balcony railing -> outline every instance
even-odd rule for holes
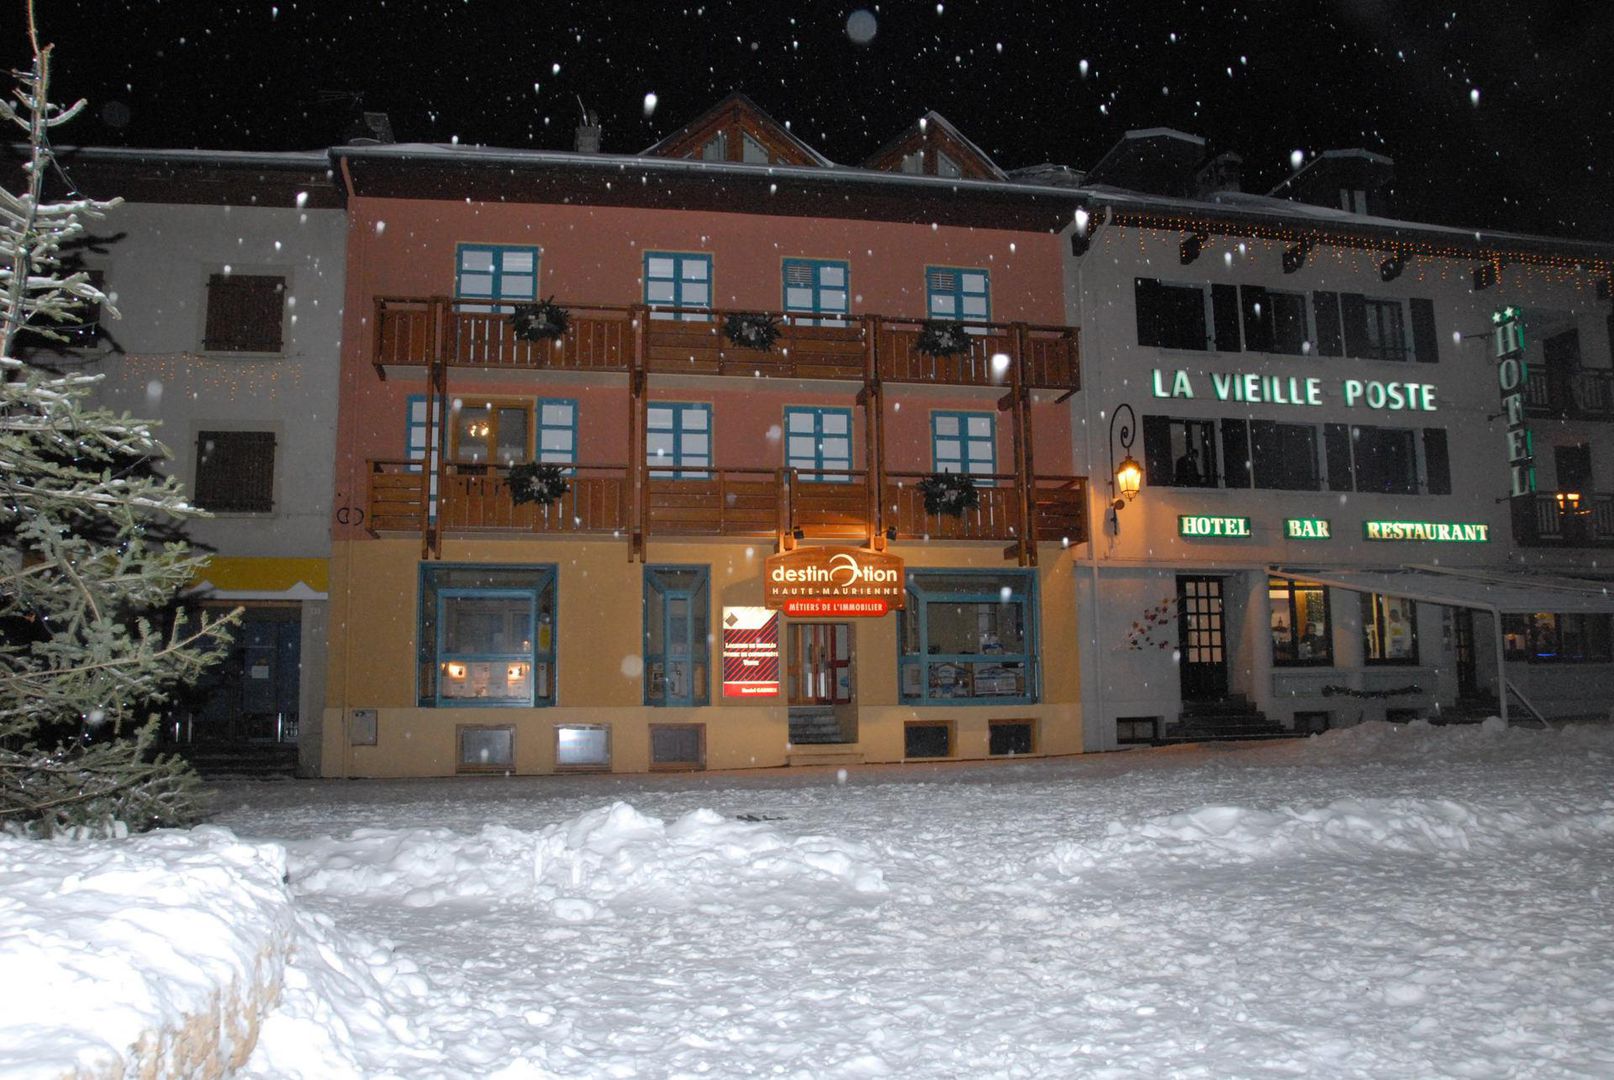
[[[550,505],[515,504],[502,467],[446,463],[436,484],[419,461],[377,460],[369,462],[369,530],[376,535],[422,534],[432,528],[449,535],[494,533],[504,535],[628,534],[640,530],[647,536],[783,537],[800,530],[804,537],[862,541],[890,529],[906,540],[1016,541],[1022,534],[1024,516],[1029,515],[1031,540],[1076,543],[1087,539],[1085,478],[1038,476],[1025,500],[1011,475],[984,476],[978,506],[960,516],[926,513],[918,485],[924,473],[886,473],[883,498],[872,506],[868,474],[858,469],[844,482],[806,478],[791,469],[719,468],[680,478],[650,467],[641,470],[643,507],[635,508],[635,471],[625,466],[577,466],[568,478],[571,490]]]
[[[441,297],[377,298],[374,364],[384,377],[389,368],[433,365],[496,370],[626,371],[864,381],[876,377],[887,382],[988,386],[1010,386],[1016,368],[1025,387],[1074,391],[1080,387],[1078,330],[1072,327],[993,323],[970,324],[971,348],[956,355],[937,357],[916,348],[923,321],[869,314],[838,320],[813,319],[773,312],[781,335],[767,352],[733,343],[723,331],[728,311],[563,303],[570,317],[566,332],[558,338],[535,342],[517,339],[506,314],[495,305]]]
[[[1534,415],[1603,420],[1614,419],[1614,370],[1584,369],[1563,372],[1537,367],[1529,370],[1525,388],[1525,403],[1528,411]]]
[[[1513,501],[1513,523],[1516,542],[1528,546],[1599,547],[1614,546],[1614,493],[1597,493],[1583,492],[1572,499],[1568,493],[1540,493]]]

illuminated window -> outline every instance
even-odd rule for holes
[[[420,706],[499,707],[543,706],[555,703],[555,573],[553,567],[487,567],[432,565],[422,567],[418,674]]]
[[[1360,598],[1364,638],[1364,655],[1366,662],[1380,664],[1416,664],[1418,660],[1418,649],[1415,601],[1373,593],[1361,593]]]
[[[1536,663],[1607,663],[1614,659],[1611,644],[1611,617],[1607,615],[1544,613],[1509,615],[1503,619],[1505,658]]]
[[[1320,585],[1273,577],[1269,582],[1269,620],[1274,666],[1328,666],[1333,664],[1330,614],[1327,589]]]
[[[899,662],[902,701],[909,703],[942,704],[1035,703],[1038,692],[1035,665],[1037,650],[1035,579],[1022,572],[914,572],[908,573],[906,608],[903,612]]]

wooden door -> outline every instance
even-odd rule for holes
[[[1223,579],[1219,577],[1178,576],[1178,587],[1181,695],[1184,701],[1212,701],[1226,699],[1229,687],[1225,633]]]

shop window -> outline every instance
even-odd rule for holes
[[[452,461],[463,464],[493,464],[505,466],[524,462],[530,459],[532,416],[531,404],[490,402],[479,404],[464,403],[453,415],[450,455]]]
[[[555,763],[557,768],[576,769],[608,769],[610,765],[610,728],[604,725],[578,724],[556,725]]]
[[[650,724],[650,761],[652,770],[680,770],[701,769],[705,768],[705,726],[700,724]]]
[[[704,479],[708,477],[712,461],[712,406],[701,403],[654,402],[647,407],[647,459],[654,476],[661,479]]]
[[[1031,703],[1037,701],[1036,642],[1037,613],[1034,576],[1021,572],[913,571],[907,577],[907,606],[903,612],[899,659],[902,699],[905,703],[956,704]]]
[[[1260,489],[1293,490],[1319,490],[1321,485],[1317,449],[1317,431],[1314,425],[1287,424],[1268,421],[1255,420],[1249,422],[1253,486]]]
[[[1151,278],[1135,278],[1136,314],[1139,346],[1206,351],[1208,343],[1206,297],[1202,287],[1168,284]]]
[[[552,566],[492,567],[432,564],[422,566],[418,671],[419,704],[424,707],[527,707],[553,705],[555,700],[556,608],[555,570]]]
[[[799,478],[806,481],[837,482],[851,482],[852,452],[852,414],[850,409],[818,407],[786,407],[785,415],[786,466],[799,471]]]
[[[1364,657],[1368,664],[1395,664],[1414,665],[1418,663],[1418,649],[1415,601],[1373,593],[1360,593],[1360,597],[1364,642]]]
[[[1274,666],[1328,666],[1333,663],[1331,624],[1327,590],[1324,586],[1273,577],[1269,582],[1269,623]]]
[[[282,351],[283,316],[286,280],[283,276],[232,274],[222,273],[209,276],[203,347],[207,351],[278,353]]]
[[[937,411],[932,413],[931,426],[932,430],[933,466],[937,472],[964,473],[988,477],[982,484],[991,484],[990,476],[996,472],[996,454],[995,415],[988,412]]]
[[[986,320],[990,318],[990,283],[988,271],[981,269],[930,266],[926,268],[927,318],[943,320]]]
[[[505,725],[458,725],[457,730],[457,771],[462,772],[503,772],[514,768],[514,727]]]
[[[1118,717],[1116,721],[1116,740],[1118,745],[1147,745],[1157,741],[1161,717],[1149,717]]]
[[[702,566],[646,566],[644,573],[644,703],[653,706],[694,706],[710,703],[709,653],[710,611],[708,567]]]
[[[197,436],[196,465],[193,499],[198,507],[212,512],[227,513],[269,513],[273,511],[275,440],[273,432],[201,430]]]
[[[944,722],[923,721],[904,723],[904,758],[946,758],[951,756],[953,739],[952,724]]]
[[[643,262],[644,302],[650,306],[652,319],[682,319],[688,321],[702,321],[708,318],[712,302],[713,259],[710,254],[646,251]]]
[[[1032,720],[991,720],[989,724],[989,755],[994,756],[1009,756],[1028,755],[1034,753],[1035,745],[1035,726]]]
[[[1216,467],[1215,421],[1179,419],[1145,415],[1142,420],[1148,486],[1215,487],[1219,480]]]
[[[849,265],[846,261],[802,259],[786,259],[783,263],[783,308],[792,320],[808,325],[846,326],[845,318],[849,312]]]
[[[1506,615],[1503,624],[1505,657],[1510,660],[1521,660],[1533,663],[1607,663],[1614,659],[1611,649],[1611,616],[1596,614],[1535,613],[1526,615]]]
[[[474,305],[476,311],[511,312],[513,303],[536,301],[540,252],[537,247],[462,243],[456,247],[456,299],[485,302]]]

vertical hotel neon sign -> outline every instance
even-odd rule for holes
[[[1493,312],[1493,336],[1502,409],[1507,425],[1507,444],[1510,479],[1510,498],[1532,495],[1536,489],[1536,475],[1533,458],[1533,441],[1525,419],[1525,392],[1528,375],[1524,354],[1525,347],[1523,311],[1511,306]]]

